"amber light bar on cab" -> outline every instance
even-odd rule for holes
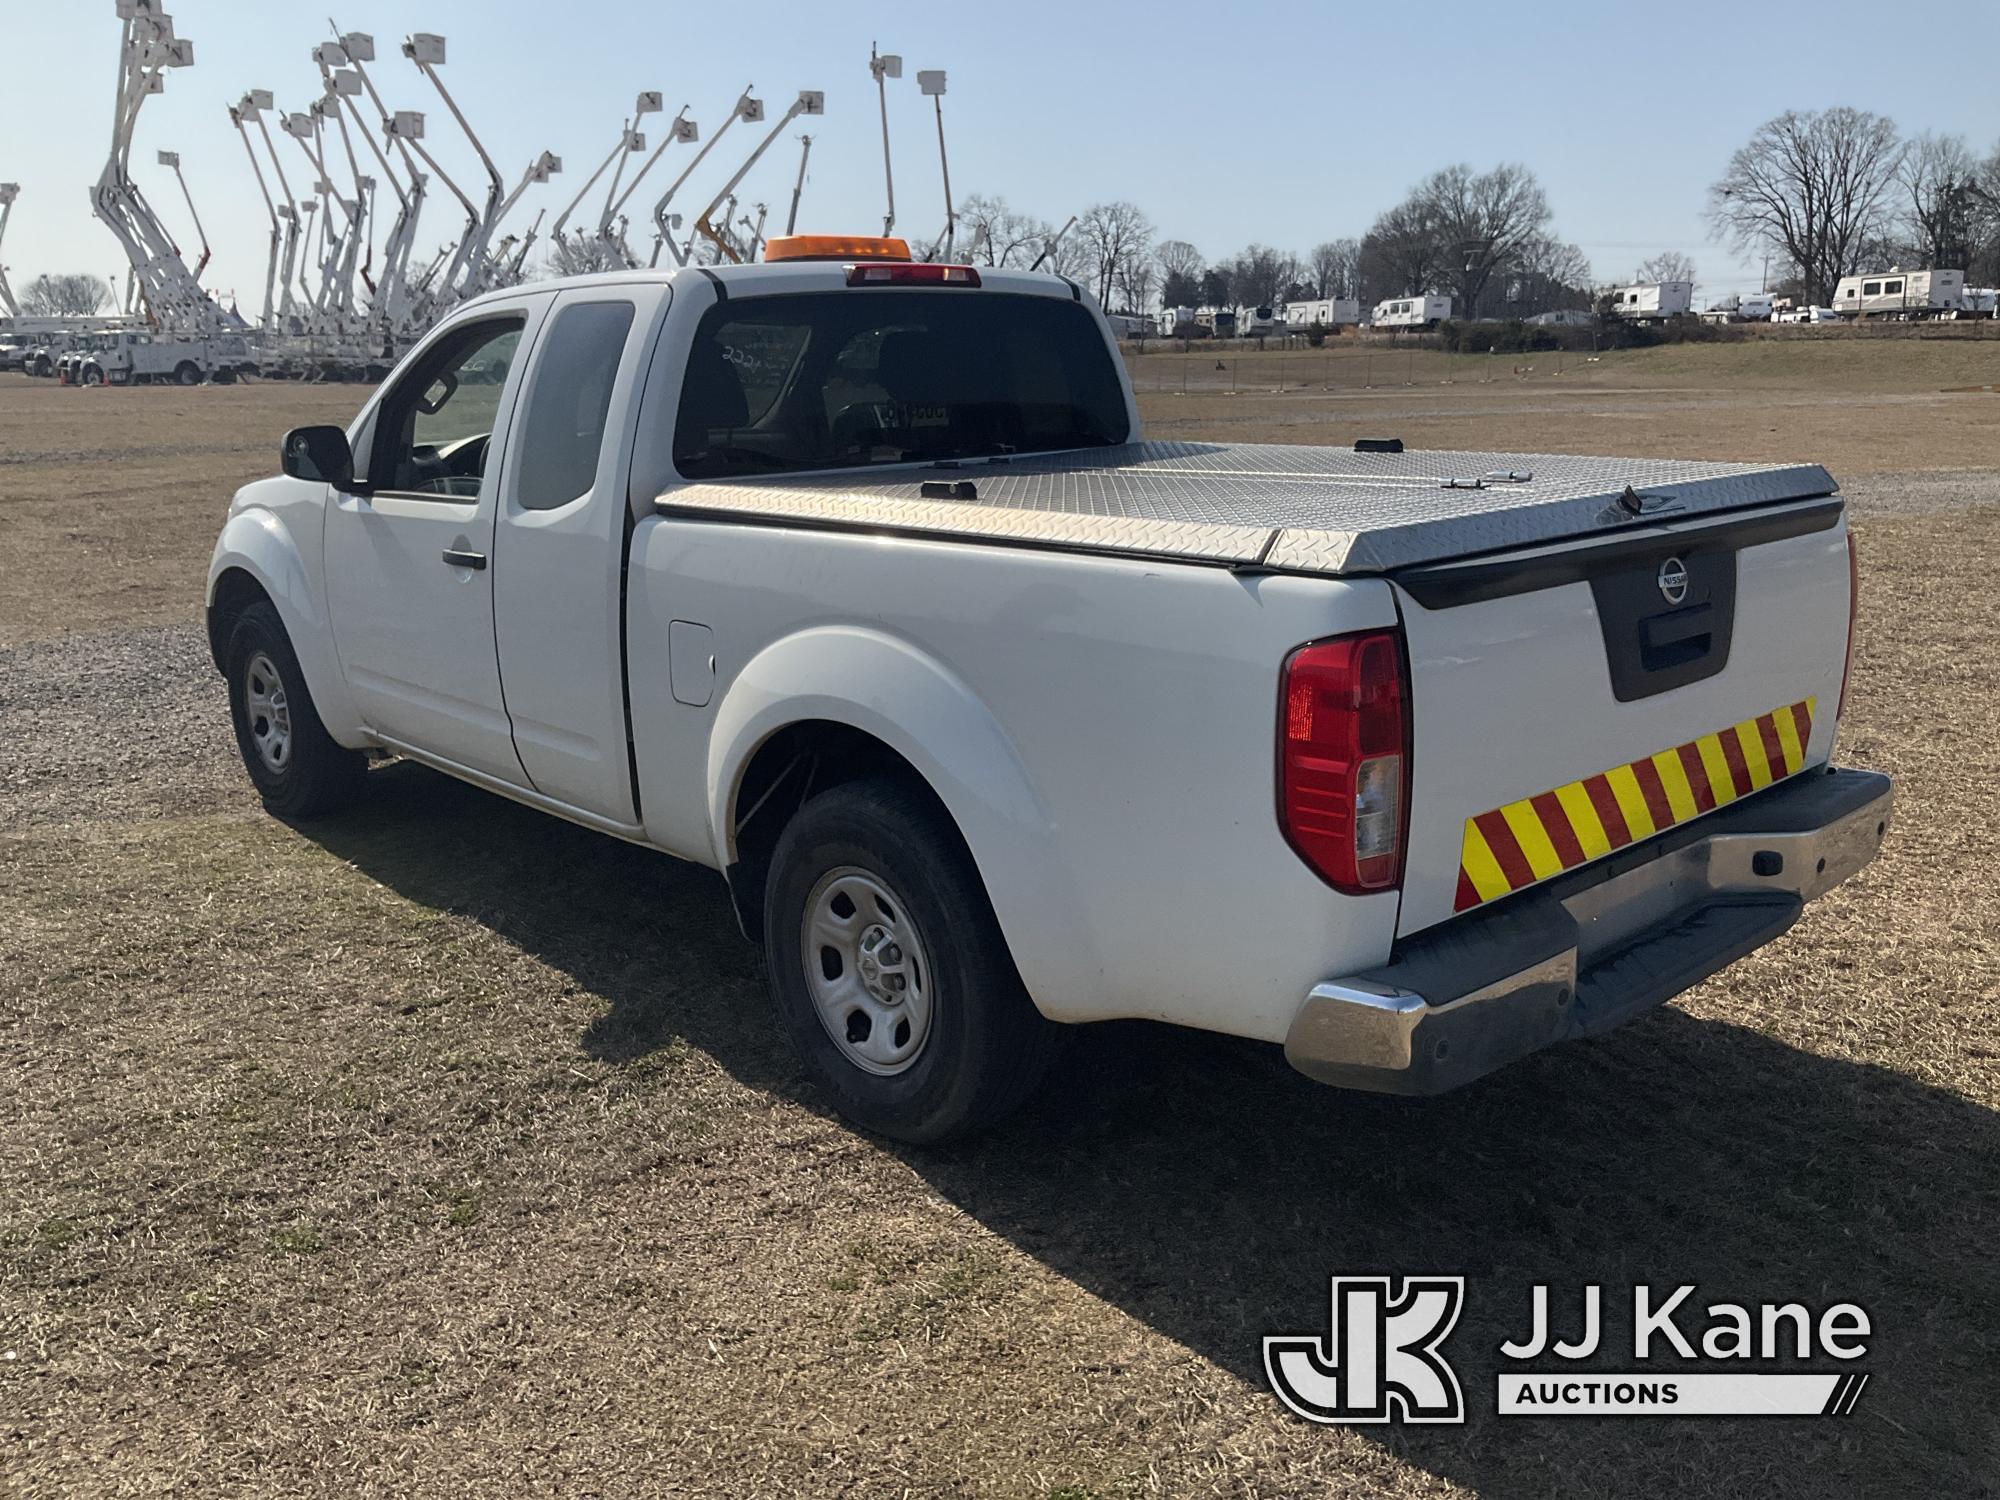
[[[836,235],[796,235],[771,238],[766,247],[763,259],[768,263],[823,260],[907,262],[911,259],[907,241],[893,237]]]

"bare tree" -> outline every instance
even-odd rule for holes
[[[1443,261],[1442,279],[1454,296],[1454,313],[1463,319],[1482,315],[1487,292],[1497,276],[1515,267],[1526,244],[1544,234],[1552,216],[1545,194],[1530,169],[1518,164],[1504,163],[1483,174],[1462,163],[1435,173],[1417,188],[1414,198],[1427,206]]]
[[[623,257],[603,240],[578,232],[567,235],[558,235],[551,238],[545,263],[548,274],[559,277],[593,274],[627,269]]]
[[[1857,271],[1864,246],[1882,232],[1904,150],[1893,122],[1884,116],[1846,106],[1816,112],[1790,111],[1764,124],[1732,157],[1722,178],[1710,187],[1707,214],[1714,232],[1741,252],[1760,247],[1797,267],[1805,295],[1814,303],[1828,302],[1841,276]]]
[[[1973,240],[1966,266],[1969,280],[1983,286],[1992,286],[2000,282],[2000,144],[1996,144],[1991,154],[1977,166],[1969,195],[1992,210],[1982,232]]]
[[[1130,314],[1143,315],[1149,311],[1158,277],[1152,261],[1139,257],[1130,257],[1121,262],[1116,282],[1116,290],[1120,306],[1118,310]]]
[[[1269,306],[1278,302],[1288,286],[1298,278],[1300,268],[1297,256],[1254,242],[1229,263],[1229,279],[1235,300],[1246,306]]]
[[[1642,261],[1636,269],[1635,282],[1642,284],[1672,282],[1696,282],[1696,264],[1691,257],[1680,251],[1668,250]]]
[[[1073,225],[1049,227],[1045,238],[1035,246],[1033,254],[1026,257],[1026,263],[1031,264],[1039,257],[1041,270],[1079,281],[1090,276],[1096,263],[1093,248],[1083,233],[1083,223],[1080,219]]]
[[[87,316],[98,313],[113,297],[106,281],[84,273],[39,276],[20,293],[18,300],[23,314],[42,317]]]
[[[1153,228],[1145,214],[1135,205],[1124,200],[1090,206],[1081,217],[1074,231],[1088,249],[1097,297],[1102,304],[1109,306],[1123,266],[1127,259],[1148,259],[1152,248]]]
[[[1542,235],[1532,238],[1520,250],[1507,295],[1511,310],[1524,317],[1555,310],[1586,310],[1591,304],[1591,265],[1578,245],[1557,240],[1552,236]]]
[[[1052,232],[1047,222],[1011,208],[1003,197],[974,194],[964,199],[958,209],[961,243],[978,246],[974,258],[978,263],[999,267],[1032,264]]]
[[[1414,195],[1381,215],[1360,242],[1357,264],[1357,282],[1366,300],[1430,293],[1441,288],[1444,252],[1433,206]]]
[[[1193,305],[1199,300],[1201,275],[1205,267],[1204,258],[1195,246],[1184,240],[1170,239],[1159,242],[1155,249],[1155,263],[1160,274],[1161,303],[1168,308]]]
[[[1908,143],[1898,177],[1909,198],[1900,231],[1912,258],[1925,267],[1966,269],[2000,226],[2000,201],[1982,180],[1983,169],[1961,136],[1924,133]]]
[[[1360,243],[1352,237],[1319,243],[1304,260],[1309,280],[1317,299],[1354,297],[1360,256]]]

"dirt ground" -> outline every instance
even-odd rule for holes
[[[1661,1011],[1437,1101],[1399,1101],[1317,1089],[1266,1048],[1130,1024],[1082,1032],[1055,1082],[999,1136],[947,1152],[887,1148],[826,1113],[769,1016],[758,952],[737,937],[718,878],[526,812],[406,764],[378,768],[357,811],[297,831],[260,815],[246,789],[195,619],[204,564],[229,490],[271,467],[283,428],[351,413],[351,386],[71,391],[0,375],[0,1227],[0,1495],[155,1495],[1251,1496],[1996,1494],[2000,1482],[2000,794],[2000,394],[1949,389],[2000,380],[1995,344],[1851,346],[1848,361],[1759,346],[1662,350],[1493,378],[1418,355],[1406,384],[1305,389],[1301,369],[1239,364],[1234,397],[1157,354],[1135,360],[1148,420],[1160,434],[1822,460],[1847,484],[1864,555],[1864,613],[1842,758],[1898,777],[1899,814],[1883,856],[1781,940]],[[1499,1420],[1490,1415],[1497,1343],[1522,1332],[1526,1287],[1698,1283],[1701,1300],[1859,1302],[1873,1318],[1867,1395],[1850,1418],[1796,1421]],[[1261,1379],[1260,1335],[1321,1328],[1332,1271],[1464,1273],[1471,1306],[1450,1344],[1473,1414],[1461,1428],[1318,1428],[1286,1416]]]

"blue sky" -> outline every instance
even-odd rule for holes
[[[1994,0],[1942,0],[1910,15],[1846,2],[1638,5],[1435,3],[1415,12],[1346,5],[1045,4],[673,3],[620,0],[183,0],[170,9],[198,55],[142,113],[134,173],[193,255],[179,194],[153,154],[177,148],[217,253],[207,283],[260,300],[266,220],[225,106],[252,85],[273,88],[282,107],[301,109],[319,89],[309,49],[329,36],[321,15],[330,4],[343,29],[373,31],[383,54],[372,70],[391,107],[425,109],[433,148],[463,185],[479,181],[472,155],[396,42],[413,30],[449,37],[448,83],[510,181],[544,148],[563,156],[567,173],[525,199],[517,226],[544,203],[554,215],[609,149],[638,89],[663,89],[669,114],[684,101],[707,134],[748,80],[777,114],[801,87],[825,89],[801,228],[868,231],[882,213],[878,124],[867,60],[871,40],[907,59],[891,99],[901,227],[927,239],[943,224],[934,137],[915,69],[946,68],[954,190],[992,192],[1056,222],[1097,199],[1131,198],[1168,234],[1222,257],[1254,239],[1302,252],[1321,239],[1358,234],[1417,179],[1439,165],[1520,160],[1537,171],[1555,208],[1557,233],[1581,245],[1601,279],[1621,277],[1653,250],[1684,249],[1700,266],[1703,298],[1755,287],[1760,269],[1708,241],[1700,216],[1706,186],[1757,124],[1784,109],[1850,104],[1887,113],[1905,128],[1963,132],[1982,153],[2000,139],[2000,96],[1989,64],[1997,38]],[[108,149],[118,29],[112,0],[0,0],[0,178],[24,185],[3,253],[16,289],[42,270],[122,270],[116,242],[89,217],[87,194]],[[781,218],[796,160],[795,127],[745,185]],[[424,249],[443,240],[454,217],[436,205],[425,216]],[[295,184],[306,177],[296,145],[279,137]],[[755,139],[740,126],[710,165]]]

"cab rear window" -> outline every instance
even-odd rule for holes
[[[990,291],[850,290],[731,299],[708,310],[697,330],[677,417],[675,466],[688,478],[715,478],[1095,447],[1123,442],[1130,424],[1116,364],[1091,314],[1076,302]]]

